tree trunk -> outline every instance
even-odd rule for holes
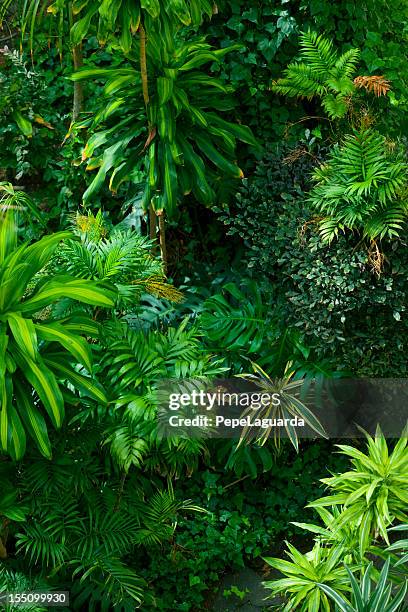
[[[147,109],[149,103],[148,80],[147,68],[146,47],[146,33],[143,25],[141,23],[139,27],[140,39],[140,67],[142,84],[143,96],[145,105]]]

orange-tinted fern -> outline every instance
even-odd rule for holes
[[[354,85],[358,88],[364,88],[366,91],[374,93],[377,96],[382,96],[386,95],[391,88],[390,83],[385,77],[380,75],[367,76],[359,76],[354,79]]]

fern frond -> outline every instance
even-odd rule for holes
[[[342,96],[346,96],[351,94],[355,89],[354,83],[349,77],[342,75],[335,75],[329,77],[326,82],[329,87],[335,92]]]
[[[148,450],[148,446],[145,440],[141,436],[145,431],[133,423],[127,423],[117,427],[112,428],[109,435],[104,442],[105,445],[109,445],[110,452],[113,458],[120,469],[127,473],[131,466],[142,467],[144,457]]]
[[[86,560],[81,560],[77,562],[77,566],[74,572],[74,576],[82,574],[80,581],[82,583],[90,581],[88,597],[92,598],[92,591],[96,588],[96,592],[101,591],[102,598],[108,596],[108,601],[111,600],[115,607],[119,607],[130,599],[134,605],[140,606],[143,601],[147,586],[144,580],[131,569],[118,559],[110,557],[97,556]]]
[[[312,70],[319,74],[323,75],[329,71],[335,63],[337,59],[336,53],[333,47],[333,43],[322,35],[317,34],[316,32],[309,31],[307,32],[302,32],[300,36],[301,55],[306,61]]]
[[[50,526],[46,527],[41,522],[34,524],[26,524],[24,531],[16,534],[17,548],[28,559],[30,563],[34,565],[38,563],[47,568],[63,564],[67,559],[69,555],[69,550],[66,543],[57,537]]]
[[[398,235],[402,230],[407,214],[406,208],[403,204],[408,165],[387,148],[385,139],[371,128],[345,136],[342,146],[335,147],[325,165],[315,170],[313,177],[317,183],[311,192],[309,200],[318,211],[332,218],[332,222],[326,218],[319,224],[322,235],[325,239],[332,240],[340,228],[359,229],[366,236],[372,239],[386,236],[390,237]]]
[[[310,99],[316,96],[322,99],[323,106],[330,118],[341,118],[346,114],[349,102],[347,96],[351,95],[356,88],[351,78],[355,70],[359,55],[359,49],[350,49],[339,57],[330,40],[319,34],[310,31],[301,33],[300,40],[300,61],[291,63],[284,72],[284,77],[273,83],[271,89],[278,93],[293,97],[302,97]]]
[[[390,83],[384,76],[377,75],[367,76],[363,75],[355,78],[354,81],[354,85],[358,88],[364,88],[366,91],[374,93],[377,96],[384,96],[391,90]]]
[[[61,256],[62,256],[66,266],[66,270],[76,277],[92,280],[98,279],[101,272],[97,246],[94,243],[87,241],[81,243],[72,240],[65,243],[61,250]]]
[[[347,103],[342,94],[336,96],[330,93],[323,97],[322,102],[324,108],[330,118],[341,118],[346,114],[348,107]]]
[[[143,520],[144,527],[141,529],[139,534],[140,542],[146,545],[159,544],[171,538],[174,532],[176,526],[179,513],[188,511],[201,512],[206,511],[189,500],[178,501],[175,497],[173,488],[169,479],[168,486],[168,490],[159,490],[151,497],[146,505]]]
[[[115,338],[110,344],[101,364],[103,369],[106,373],[109,387],[120,389],[122,394],[126,388],[133,390],[144,382],[164,376],[165,372],[163,361],[154,345],[154,340],[152,335],[145,336],[142,332],[137,332],[122,324],[114,324],[107,328],[110,338]]]
[[[86,559],[98,554],[102,554],[107,556],[113,554],[122,555],[130,550],[134,544],[136,536],[140,526],[139,522],[136,517],[131,517],[125,512],[116,512],[112,511],[103,513],[95,509],[89,508],[89,512],[87,516],[83,517],[79,525],[78,534],[72,541],[72,547],[76,551],[80,559]]]
[[[245,348],[245,352],[254,353],[260,349],[266,329],[266,309],[262,302],[262,297],[258,287],[252,283],[247,287],[238,288],[235,284],[229,283],[223,287],[223,294],[214,295],[205,301],[200,319],[200,324],[208,340],[220,349],[231,351]],[[246,298],[249,290],[251,294],[251,299]]]
[[[352,48],[347,51],[340,56],[336,61],[334,65],[336,70],[339,75],[343,75],[350,78],[355,72],[361,55],[360,50],[356,48]]]
[[[274,92],[293,97],[304,97],[310,99],[315,95],[322,96],[325,92],[324,79],[309,66],[301,63],[292,63],[284,72],[285,76],[272,84],[271,88]]]
[[[186,437],[184,438],[179,437],[175,438],[165,438],[161,440],[156,438],[150,449],[150,453],[145,462],[146,469],[157,471],[162,474],[171,477],[179,476],[184,473],[190,475],[198,468],[198,464],[201,457],[206,454],[208,455],[208,451],[204,440],[198,438]]]
[[[328,217],[319,222],[319,230],[323,240],[329,243],[332,242],[333,239],[338,237],[339,232],[344,231],[344,225],[336,219],[331,217]]]
[[[44,593],[50,592],[49,586],[44,579],[38,576],[34,577],[28,576],[20,572],[14,571],[3,566],[0,569],[0,594],[6,592],[22,593],[31,592],[36,590],[40,590]],[[17,612],[22,609],[26,612],[46,612],[47,609],[42,606],[35,603],[25,603],[24,606],[18,605],[7,605],[4,609],[8,612]]]
[[[95,217],[89,214],[76,216],[75,225],[78,229],[80,240],[70,240],[62,247],[60,255],[65,269],[72,275],[78,278],[83,278],[114,283],[118,290],[118,307],[134,307],[140,301],[142,294],[146,292],[176,302],[182,301],[183,297],[181,292],[167,282],[163,272],[162,263],[151,255],[152,245],[151,241],[132,230],[124,230],[117,227],[108,232],[106,224],[100,211]]]
[[[379,211],[364,223],[364,235],[371,239],[379,238],[381,239],[385,237],[392,238],[398,237],[404,229],[407,219],[407,213],[404,207],[397,204],[386,209]]]

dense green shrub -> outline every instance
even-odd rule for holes
[[[310,29],[331,38],[342,53],[355,46],[361,49],[361,74],[384,74],[392,83],[392,107],[384,111],[386,104],[381,101],[378,117],[397,133],[403,133],[406,119],[408,70],[401,62],[400,47],[406,44],[406,30],[407,8],[404,0],[397,0],[393,5],[393,10],[389,10],[387,0],[345,0],[341,2],[323,2],[316,0],[281,2],[270,0],[253,5],[241,0],[219,0],[217,13],[208,24],[204,24],[201,29],[217,40],[221,40],[221,46],[237,43],[242,43],[242,49],[226,57],[222,66],[222,74],[227,81],[234,83],[240,97],[240,110],[243,122],[249,124],[264,141],[278,140],[284,135],[286,122],[296,122],[305,114],[317,115],[315,107],[302,104],[288,105],[269,91],[271,81],[281,75],[282,69],[297,55],[296,40],[299,30]]]
[[[293,536],[300,551],[311,531],[319,540],[307,561],[321,566],[331,545],[341,592],[350,585],[342,561],[351,565],[367,552],[394,557],[401,563],[390,571],[392,579],[406,575],[406,540],[385,549],[386,531],[395,517],[406,520],[406,464],[398,475],[400,443],[389,462],[380,437],[366,457],[353,447],[346,454],[359,458],[354,472],[324,480],[337,496],[338,507],[319,499],[309,511],[319,525],[302,524],[304,504],[325,494],[318,478],[345,467],[329,442],[305,442],[299,455],[287,444],[170,438],[162,439],[157,430],[158,391],[162,379],[229,376],[263,368],[264,380],[339,374],[335,369],[348,369],[359,375],[406,376],[408,248],[403,235],[385,240],[386,232],[367,232],[365,222],[345,223],[340,210],[337,238],[327,245],[319,234],[319,214],[338,214],[337,197],[330,199],[329,211],[310,200],[313,170],[328,158],[332,169],[329,183],[320,173],[317,197],[338,190],[338,170],[348,166],[328,153],[354,128],[375,128],[387,135],[404,132],[408,74],[404,58],[407,10],[404,0],[374,0],[326,2],[319,0],[230,0],[155,0],[79,3],[69,3],[28,0],[21,5],[27,39],[34,41],[33,64],[19,54],[0,53],[0,170],[13,182],[26,184],[41,212],[32,229],[0,237],[1,283],[0,364],[0,589],[71,589],[72,610],[198,610],[207,608],[224,572],[248,565],[261,570],[261,554],[281,554],[283,538]],[[335,83],[325,78],[330,61],[301,95],[323,94],[330,117],[322,117],[315,100],[288,101],[273,92],[272,82],[298,59],[298,31],[311,31],[313,40],[331,40],[342,59]],[[147,231],[139,187],[148,184],[145,204],[181,211],[168,226],[169,268],[183,284],[184,303],[166,275],[152,242],[139,234]],[[349,79],[342,80],[342,65],[355,46],[362,50],[358,74],[389,78],[381,99],[359,91],[349,100],[355,63],[348,66]],[[82,40],[84,103],[81,121],[73,126],[73,48]],[[75,232],[52,234],[70,225],[85,192],[88,209],[109,211],[112,227],[104,213],[77,215]],[[386,154],[375,158],[371,175],[381,184],[392,141],[380,140]],[[365,182],[365,151],[353,158],[352,182]],[[402,177],[394,186],[404,205],[404,166],[388,168]],[[18,4],[0,0],[0,19],[15,12]],[[113,293],[104,286],[97,299],[83,299],[96,284],[107,281]],[[248,150],[255,142],[245,125],[250,125],[267,150]],[[320,597],[318,575],[308,596],[315,608]],[[362,243],[352,230],[363,230],[378,241]],[[52,405],[59,429],[45,428]],[[18,41],[17,12],[7,40]],[[247,176],[234,202],[224,207],[241,183],[241,167]],[[112,194],[102,183],[115,166]],[[49,235],[29,245],[40,224]],[[99,75],[109,76],[103,102]],[[156,234],[156,218],[150,209],[151,239]],[[164,224],[160,214],[160,234],[163,254]],[[365,538],[376,538],[377,552]],[[343,180],[344,193],[355,187]],[[292,548],[295,561],[305,559]],[[358,533],[362,516],[366,532]],[[336,548],[345,535],[345,549]]]
[[[319,156],[309,147],[301,145],[295,152],[270,151],[259,165],[254,176],[246,181],[228,216],[220,215],[230,227],[229,234],[240,236],[246,244],[248,265],[256,281],[270,292],[270,304],[287,326],[297,328],[308,346],[314,347],[318,355],[334,357],[338,367],[352,369],[356,374],[373,375],[406,375],[407,371],[405,356],[407,322],[405,312],[406,304],[408,258],[404,239],[366,247],[353,236],[342,236],[329,245],[319,237],[318,226],[307,206],[307,193],[304,192],[313,162]]]
[[[5,177],[18,180],[29,177],[33,178],[46,167],[50,156],[50,148],[56,148],[58,136],[55,130],[61,118],[50,112],[49,104],[46,93],[44,76],[37,72],[28,62],[28,58],[17,51],[5,49],[0,50],[0,85],[2,93],[0,101],[0,138],[3,144],[0,150],[0,167]]]
[[[162,610],[192,611],[206,609],[205,602],[211,600],[211,594],[226,571],[234,571],[248,564],[258,568],[262,563],[261,554],[269,550],[280,550],[282,538],[293,536],[294,529],[288,522],[302,516],[304,503],[317,493],[319,486],[316,480],[317,473],[324,473],[326,459],[332,467],[343,468],[344,462],[337,457],[326,455],[332,444],[325,442],[306,444],[301,455],[296,456],[290,446],[285,444],[280,456],[275,456],[274,464],[255,481],[244,476],[235,482],[234,475],[221,473],[221,464],[217,462],[211,470],[201,470],[180,486],[195,503],[207,509],[208,515],[191,515],[180,520],[179,527],[172,546],[164,550],[166,562],[161,558],[151,554],[143,577],[153,583],[158,608]]]

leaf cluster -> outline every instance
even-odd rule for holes
[[[316,96],[320,98],[324,109],[330,118],[339,118],[344,117],[348,109],[348,97],[354,92],[355,88],[352,78],[356,70],[360,52],[357,48],[353,48],[340,55],[335,51],[333,43],[326,37],[315,32],[309,31],[300,34],[300,61],[291,63],[285,71],[285,76],[272,84],[272,91],[291,97],[302,97],[310,99]]]

